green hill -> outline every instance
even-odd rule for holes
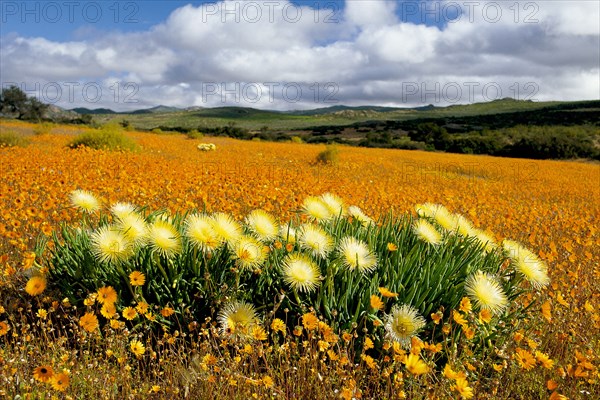
[[[410,109],[370,106],[351,107],[337,106],[312,110],[282,112],[241,107],[193,108],[183,110],[160,107],[141,113],[94,115],[94,121],[102,123],[113,121],[126,122],[137,129],[187,132],[194,130],[213,136],[226,136],[242,139],[254,139],[284,141],[296,136],[309,143],[334,143],[373,147],[429,150],[533,158],[585,158],[600,159],[600,100],[571,102],[538,102],[508,99],[500,99],[491,102],[443,107],[428,106]]]
[[[349,107],[345,106],[336,106],[304,111],[293,111],[281,112],[242,107],[193,108],[185,110],[170,108],[166,110],[158,108],[144,111],[140,110],[129,113],[118,113],[94,114],[94,120],[103,123],[113,120],[119,121],[127,120],[137,129],[152,129],[158,127],[192,129],[213,128],[233,124],[244,129],[257,130],[266,126],[269,130],[290,130],[311,128],[317,126],[344,126],[367,121],[401,121],[419,118],[435,118],[453,116],[465,116],[536,110],[552,105],[571,104],[567,102],[537,102],[508,99],[503,99],[490,102],[444,107],[429,106],[414,108],[401,108],[370,106]]]

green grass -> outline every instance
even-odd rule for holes
[[[269,113],[253,115],[237,116],[226,114],[220,117],[213,114],[208,116],[192,111],[181,111],[177,112],[146,114],[129,114],[125,115],[117,114],[109,114],[94,116],[97,121],[103,123],[128,119],[136,129],[153,129],[157,127],[193,129],[214,128],[225,126],[233,123],[242,128],[253,130],[259,130],[262,126],[267,126],[271,129],[278,130],[285,130],[303,128],[319,124],[338,124],[349,123],[345,118],[339,118],[328,120],[322,117],[300,116],[285,114]]]
[[[201,131],[202,127],[213,128],[224,126],[234,123],[241,128],[252,130],[258,130],[265,125],[271,130],[282,130],[303,129],[316,126],[349,125],[357,122],[395,120],[406,120],[418,118],[431,118],[451,116],[461,116],[535,110],[552,105],[564,104],[560,102],[538,102],[520,101],[509,99],[503,99],[490,102],[436,108],[429,110],[399,109],[387,111],[364,110],[357,108],[334,112],[310,111],[300,113],[267,111],[240,107],[223,107],[194,110],[130,114],[102,114],[94,115],[94,119],[100,123],[128,121],[137,129],[152,129],[158,127],[197,129]]]
[[[324,150],[318,154],[316,159],[318,163],[329,164],[336,164],[339,159],[339,150],[336,145],[332,144],[333,145],[327,145],[325,150]]]
[[[194,130],[191,131],[187,133],[188,138],[191,139],[201,139],[204,137],[203,133],[199,132],[199,131],[194,129]]]
[[[24,147],[29,144],[29,140],[24,136],[17,133],[13,131],[8,131],[4,132],[0,132],[0,147],[15,147],[13,146]]]
[[[99,150],[109,150],[118,151],[126,150],[130,151],[134,150],[138,147],[133,140],[124,134],[121,128],[114,124],[110,124],[105,126],[98,130],[95,130],[83,133],[77,136],[74,140],[69,143],[69,148],[76,148],[83,146]]]
[[[33,130],[35,135],[45,135],[51,133],[52,130],[55,126],[56,125],[50,122],[42,122],[44,123],[37,124],[35,128]]]

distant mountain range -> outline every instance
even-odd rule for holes
[[[120,123],[126,122],[137,129],[150,130],[157,128],[164,130],[195,130],[203,131],[214,128],[230,126],[256,131],[262,130],[279,131],[288,131],[300,129],[311,130],[315,127],[332,126],[346,126],[359,123],[371,123],[379,121],[401,121],[446,118],[454,118],[481,115],[490,115],[520,112],[527,114],[537,110],[546,109],[549,118],[553,120],[557,106],[563,110],[572,109],[582,111],[588,109],[598,110],[599,101],[576,101],[572,102],[550,101],[543,102],[505,98],[486,102],[445,106],[430,105],[410,108],[378,106],[374,105],[354,106],[338,105],[308,110],[295,110],[287,111],[267,110],[245,107],[228,106],[208,108],[195,106],[182,108],[161,105],[155,107],[125,112],[116,112],[107,108],[98,109],[78,108],[66,112],[83,117],[93,117],[94,123],[103,124],[113,121]],[[575,114],[570,116],[569,121],[578,115],[583,118],[584,114]]]
[[[146,109],[141,109],[132,111],[124,112],[117,112],[111,109],[105,108],[101,108],[91,109],[83,107],[75,108],[70,110],[82,114],[139,114],[160,113],[180,111],[185,111],[185,109],[181,109],[176,107],[172,107],[160,105],[158,106]]]
[[[431,104],[426,106],[408,108],[375,106],[351,106],[339,105],[328,107],[305,110],[277,111],[275,110],[263,110],[247,107],[240,107],[232,106],[208,108],[199,106],[194,106],[182,108],[161,105],[150,108],[124,112],[119,112],[106,108],[101,108],[91,109],[83,107],[74,108],[67,111],[72,111],[81,114],[134,114],[132,115],[142,114],[199,111],[208,115],[206,116],[223,116],[223,114],[243,114],[272,113],[309,116],[339,113],[348,111],[361,112],[372,112],[381,113],[397,111],[427,111],[443,107],[437,107]]]

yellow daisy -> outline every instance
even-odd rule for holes
[[[460,377],[455,380],[456,384],[451,388],[454,390],[458,392],[463,399],[469,399],[473,398],[474,394],[473,390],[472,388],[468,386],[468,381],[464,378]]]
[[[124,322],[119,321],[116,319],[110,319],[110,327],[115,330],[118,330],[124,327],[125,326]]]
[[[289,223],[280,226],[279,235],[286,243],[290,244],[294,244],[296,241],[296,237],[297,233],[295,229]]]
[[[265,330],[262,326],[258,325],[257,325],[252,328],[252,337],[254,340],[263,341],[267,340],[267,334]]]
[[[442,240],[442,236],[431,223],[423,219],[419,219],[415,224],[414,229],[415,234],[422,240],[430,244],[434,245],[438,245]]]
[[[163,307],[160,312],[162,316],[166,318],[170,316],[175,313],[175,310],[173,308],[169,307]]]
[[[219,247],[223,242],[218,236],[213,227],[214,221],[211,217],[201,214],[191,214],[186,218],[185,225],[185,229],[184,233],[192,245],[196,246],[199,249],[206,252],[213,251]]]
[[[248,269],[259,267],[266,259],[266,254],[264,250],[264,245],[253,238],[248,236],[243,236],[233,244],[232,251],[234,257],[241,268]]]
[[[483,231],[478,229],[474,229],[473,234],[473,235],[482,246],[483,244],[484,251],[488,253],[494,251],[497,247],[497,246],[492,236],[487,233]]]
[[[304,224],[300,229],[300,235],[298,242],[302,248],[308,250],[315,256],[325,258],[330,253],[333,248],[333,239],[320,227],[313,224]]]
[[[467,326],[468,322],[461,313],[455,310],[452,311],[453,320],[458,324],[462,326],[463,328]]]
[[[97,292],[97,296],[96,300],[101,304],[114,304],[117,300],[118,296],[115,290],[112,286],[106,286],[108,287],[103,287],[98,289]]]
[[[71,203],[82,210],[90,213],[100,209],[100,203],[92,193],[88,191],[82,190],[74,190],[70,195]]]
[[[398,296],[398,293],[393,292],[388,289],[384,287],[379,287],[378,289],[380,293],[383,297],[390,298],[394,298]]]
[[[490,275],[483,272],[479,271],[474,274],[469,276],[465,282],[465,291],[479,309],[484,310],[488,310],[497,315],[502,313],[508,304],[508,300],[500,284]]]
[[[145,276],[142,272],[138,271],[133,271],[133,272],[129,274],[130,284],[133,286],[140,286],[144,285],[145,281]]]
[[[325,193],[320,196],[321,200],[325,205],[333,217],[344,217],[347,213],[342,199],[335,195],[330,193]]]
[[[390,314],[386,316],[385,328],[388,335],[391,339],[399,343],[406,348],[410,347],[411,343],[411,338],[417,334],[419,330],[425,326],[425,322],[424,318],[420,316],[418,310],[407,304],[395,305],[392,309]]]
[[[52,388],[59,391],[65,391],[69,385],[70,380],[69,375],[63,372],[57,374],[54,374],[50,381]]]
[[[350,270],[357,270],[363,273],[368,273],[377,267],[377,258],[373,252],[368,247],[366,243],[353,237],[345,237],[340,242],[338,250],[340,255],[340,260],[345,267]]]
[[[302,315],[302,323],[304,327],[305,328],[310,331],[318,328],[320,322],[317,316],[312,312],[308,313],[306,313]]]
[[[216,234],[217,238],[221,241],[231,244],[237,240],[242,234],[242,228],[240,224],[236,221],[229,215],[224,213],[217,213],[213,215],[212,224],[213,229]]]
[[[132,307],[127,307],[122,310],[122,314],[125,319],[129,320],[133,320],[137,315],[137,311]]]
[[[411,374],[416,375],[421,375],[426,373],[429,371],[429,367],[427,365],[420,357],[421,356],[411,353],[405,358],[404,363],[407,369]]]
[[[115,303],[105,303],[101,308],[101,315],[107,319],[111,319],[115,317],[116,312],[116,308],[114,304]]]
[[[549,284],[550,280],[547,271],[547,265],[541,260],[533,252],[514,241],[510,240],[505,240],[502,245],[512,260],[512,264],[515,269],[527,279],[534,288],[538,289]]]
[[[3,336],[7,334],[10,329],[10,326],[4,321],[0,321],[0,336]]]
[[[264,242],[269,242],[276,238],[279,230],[279,226],[276,222],[274,217],[265,211],[261,210],[253,210],[246,218],[246,223],[250,231],[260,240]]]
[[[179,233],[175,227],[171,223],[166,220],[158,219],[149,226],[148,235],[151,247],[160,254],[166,257],[171,257],[179,253],[182,247]]]
[[[276,318],[272,321],[271,325],[271,329],[275,332],[281,332],[285,334],[286,330],[286,327],[284,321],[278,318]]]
[[[231,301],[223,306],[218,315],[218,321],[220,324],[221,332],[229,336],[236,338],[246,338],[250,337],[253,328],[258,325],[258,318],[253,305],[242,301]]]
[[[91,234],[91,249],[96,258],[101,262],[114,263],[119,263],[125,261],[133,255],[133,248],[132,244],[122,232],[114,227],[106,226]]]
[[[545,368],[549,370],[551,370],[554,366],[554,361],[549,358],[549,356],[541,352],[537,351],[535,351],[535,356],[538,362]]]
[[[284,281],[289,284],[292,288],[301,292],[309,293],[315,290],[320,284],[320,272],[318,267],[315,262],[305,255],[299,254],[289,254],[283,262],[283,271]]]
[[[54,374],[54,372],[52,366],[47,365],[43,365],[34,369],[33,375],[34,379],[38,380],[38,381],[46,383],[50,381]]]
[[[139,358],[140,357],[145,353],[146,349],[143,343],[136,339],[135,339],[130,342],[130,349],[135,356]]]
[[[148,238],[148,227],[146,222],[143,217],[136,213],[130,213],[119,218],[115,226],[130,242],[137,246],[144,244]]]
[[[372,309],[379,311],[384,309],[384,304],[380,297],[376,295],[371,295],[370,298],[370,304]]]
[[[490,323],[492,318],[492,312],[488,309],[481,309],[481,310],[478,315],[478,318],[481,323]]]
[[[86,331],[88,332],[92,332],[96,330],[97,329],[99,325],[97,317],[92,313],[88,312],[81,317],[79,321],[79,325]]]
[[[40,294],[45,290],[46,286],[46,279],[42,276],[32,276],[28,281],[25,287],[25,291],[32,296],[36,296]]]
[[[113,215],[119,219],[121,219],[135,212],[135,208],[132,204],[128,203],[117,202],[111,206],[110,210],[113,214]]]
[[[309,196],[304,200],[303,205],[303,210],[306,215],[317,221],[330,220],[333,216],[329,208],[325,202],[320,198],[313,196]]]
[[[362,226],[367,226],[374,223],[374,221],[363,212],[359,207],[355,206],[350,206],[348,209],[348,213],[351,217],[360,222]]]
[[[521,348],[517,348],[515,358],[518,363],[522,368],[526,370],[530,370],[534,368],[536,364],[536,358],[528,351]]]
[[[145,314],[148,312],[149,306],[146,302],[139,302],[136,307],[136,311],[141,314]]]

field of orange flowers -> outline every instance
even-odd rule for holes
[[[466,216],[477,226],[493,232],[496,240],[514,239],[534,249],[548,265],[551,283],[536,300],[536,312],[529,321],[530,328],[515,337],[514,348],[541,350],[554,361],[550,368],[506,368],[499,379],[499,398],[511,398],[509,387],[529,378],[547,398],[599,398],[600,387],[600,165],[586,162],[540,161],[410,151],[340,147],[338,162],[331,166],[314,162],[324,146],[290,143],[274,143],[216,138],[203,138],[217,145],[215,151],[198,151],[198,142],[182,136],[127,132],[141,148],[133,152],[115,152],[67,148],[67,143],[84,128],[56,125],[47,134],[33,135],[34,124],[0,120],[0,130],[27,135],[31,143],[26,147],[0,148],[0,266],[2,275],[0,284],[0,367],[2,374],[16,375],[25,364],[29,370],[23,392],[41,393],[34,390],[33,370],[37,365],[24,362],[19,366],[13,359],[40,353],[21,332],[7,293],[18,292],[23,296],[29,270],[36,261],[33,251],[38,237],[50,237],[61,223],[78,220],[78,213],[69,204],[69,194],[76,189],[90,190],[106,204],[123,201],[147,206],[151,209],[224,211],[240,217],[255,209],[263,209],[284,219],[298,212],[305,197],[331,192],[375,218],[390,213],[414,212],[414,204],[437,203]],[[3,348],[3,341],[16,337],[21,344]],[[479,398],[489,398],[491,393],[476,393]],[[436,396],[434,379],[429,392]],[[153,385],[144,390],[162,390]]]

